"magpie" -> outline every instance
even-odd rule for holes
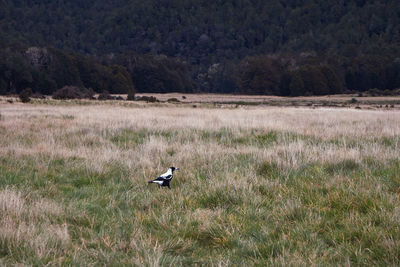
[[[179,168],[174,167],[170,167],[167,172],[161,175],[155,179],[148,182],[149,183],[154,183],[158,184],[159,188],[162,186],[168,186],[169,190],[170,188],[170,181],[171,181],[173,177],[173,173],[175,170],[179,170]]]

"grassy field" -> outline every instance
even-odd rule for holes
[[[178,93],[156,94],[143,94],[139,93],[138,96],[153,96],[162,101],[167,101],[174,98],[178,100],[182,103],[210,103],[218,105],[237,105],[241,106],[246,105],[257,105],[283,107],[311,107],[315,108],[322,107],[356,108],[369,109],[394,109],[399,110],[400,106],[400,96],[364,96],[360,97],[356,94],[331,95],[323,96],[312,96],[288,97],[261,95],[240,95],[218,94],[186,94]],[[125,98],[126,98],[126,95],[120,95]]]
[[[175,106],[177,104],[189,107],[195,105],[201,107],[209,107],[218,108],[250,106],[277,107],[299,107],[318,108],[322,107],[363,109],[376,110],[400,110],[400,95],[396,96],[359,96],[359,94],[325,95],[327,96],[311,96],[289,97],[262,95],[241,95],[219,94],[194,94],[172,93],[137,93],[136,97],[155,97],[158,101],[166,103],[170,102]],[[94,105],[104,103],[104,101],[92,101],[88,100],[72,101],[53,101],[49,95],[44,99],[34,100],[35,103],[49,104],[54,105],[68,105],[72,103],[83,105]],[[142,105],[140,101],[133,102],[129,101],[117,101],[113,100],[114,104],[119,102],[119,105],[138,107]],[[18,96],[0,96],[0,104],[9,101],[19,102]],[[127,95],[122,94],[120,95],[112,95],[121,97],[126,100]]]
[[[50,104],[0,104],[0,265],[71,265],[80,266],[103,265],[173,266],[186,265],[229,266],[252,265],[400,265],[400,110],[385,111],[345,109],[318,109],[251,106],[235,108],[209,108],[201,106],[162,104],[133,104],[127,107],[107,102],[85,105],[68,104]],[[169,166],[179,167],[169,189],[146,184],[149,180],[166,171]]]

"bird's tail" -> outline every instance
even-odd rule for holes
[[[152,180],[150,181],[148,181],[148,183],[152,183],[154,181]]]

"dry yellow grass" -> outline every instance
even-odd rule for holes
[[[194,154],[209,157],[215,154],[222,155],[232,153],[252,153],[261,159],[278,161],[295,166],[305,162],[317,162],[338,161],[349,158],[359,161],[365,157],[373,157],[383,160],[400,156],[397,142],[390,146],[382,146],[372,141],[377,138],[394,138],[400,134],[400,111],[380,111],[336,109],[277,108],[209,109],[162,107],[129,108],[114,106],[45,106],[3,105],[1,109],[2,119],[1,123],[2,129],[1,153],[33,154],[42,153],[56,156],[81,157],[87,159],[89,164],[102,164],[109,161],[118,160],[129,166],[139,163],[150,168],[159,167],[160,163],[154,157],[170,148],[176,148],[177,152],[174,156],[175,161],[180,162]],[[222,146],[214,142],[204,142],[192,132],[197,131],[212,131],[223,128],[230,130],[235,137],[244,136],[253,130],[262,132],[275,131],[290,134],[281,136],[280,142],[270,149],[261,149],[256,146],[243,145],[242,147]],[[144,144],[128,150],[122,148],[109,140],[107,136],[124,129],[158,131],[172,131],[176,137],[171,141],[159,136],[147,136]],[[336,139],[344,145],[339,147],[329,143],[310,143],[300,138],[291,139],[292,133],[322,140]],[[363,149],[345,144],[350,141],[362,141]]]
[[[151,96],[162,102],[166,102],[171,99],[176,99],[184,105],[193,104],[207,106],[223,106],[227,107],[261,105],[268,106],[283,107],[292,106],[316,108],[321,107],[354,108],[386,110],[400,110],[400,96],[366,96],[360,97],[356,94],[331,95],[321,96],[282,97],[280,96],[258,95],[241,95],[219,94],[198,94],[168,93],[163,94],[155,93],[138,93],[136,96],[140,97],[145,96]],[[18,97],[0,96],[0,103],[8,103],[7,101],[19,102]],[[36,102],[51,103],[51,97],[47,95],[45,99],[35,100]],[[126,104],[125,101],[105,101],[102,103],[115,103]],[[81,103],[93,104],[93,101],[85,100],[81,100]],[[143,106],[142,102],[135,102],[136,107]],[[127,95],[115,95],[126,99]]]
[[[220,102],[234,102],[238,101],[251,102],[265,102],[270,100],[281,101],[316,101],[316,102],[325,100],[340,101],[344,102],[349,100],[353,97],[362,100],[375,102],[392,101],[400,101],[400,96],[370,96],[360,97],[356,94],[350,95],[343,94],[343,95],[311,96],[291,97],[286,97],[267,95],[244,95],[222,94],[195,94],[173,93],[166,93],[162,94],[154,93],[138,93],[137,96],[153,96],[162,101],[166,101],[171,98],[176,98],[183,102],[197,102],[201,103]]]
[[[377,96],[373,97],[369,96],[360,97],[356,94],[331,95],[323,96],[313,96],[287,97],[263,95],[240,95],[218,94],[194,94],[172,93],[163,94],[149,93],[139,93],[138,96],[151,96],[155,97],[159,100],[164,102],[170,99],[175,98],[183,103],[201,103],[205,104],[216,103],[220,105],[261,105],[282,107],[283,106],[323,107],[331,106],[332,107],[342,107],[370,109],[400,109],[400,96]],[[126,98],[123,94],[122,96]]]

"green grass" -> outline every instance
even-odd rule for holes
[[[400,265],[400,218],[399,214],[400,168],[398,159],[380,161],[375,158],[364,158],[360,161],[350,159],[328,162],[301,162],[295,168],[277,161],[260,159],[250,152],[240,152],[222,156],[216,153],[207,158],[194,154],[184,163],[172,182],[172,190],[160,189],[145,182],[148,178],[140,171],[145,171],[151,178],[160,171],[137,165],[128,166],[121,161],[111,161],[98,170],[89,167],[85,158],[52,156],[41,154],[33,155],[1,154],[0,159],[0,191],[20,192],[26,208],[18,215],[0,205],[0,209],[17,227],[25,225],[24,238],[0,235],[0,264],[55,265],[112,265],[246,265],[265,266],[265,264],[282,265]],[[125,128],[106,132],[94,131],[95,135],[126,151],[147,143],[150,137],[163,139],[168,143],[189,143],[197,138],[205,144],[215,144],[225,148],[252,147],[256,149],[270,149],[287,142],[305,141],[309,146],[318,145],[346,147],[348,143],[319,140],[295,133],[254,130],[249,131],[221,128],[214,131],[196,130],[156,131],[148,129]],[[60,142],[72,142],[68,147],[78,149],[83,131],[76,131],[60,136]],[[60,208],[59,212],[31,213],[30,208],[47,200]],[[68,230],[68,239],[48,237],[46,232],[52,229],[62,229],[63,225]],[[160,157],[174,157],[181,149],[178,147],[164,151]],[[392,146],[398,139],[378,139],[385,146]],[[355,144],[362,147],[363,143],[359,140]]]
[[[1,186],[24,192],[33,192],[43,198],[56,202],[67,211],[54,221],[68,224],[68,230],[71,236],[71,248],[64,248],[59,244],[49,244],[55,254],[50,257],[41,257],[27,248],[24,243],[11,246],[8,242],[1,242],[0,250],[5,262],[24,262],[28,264],[48,264],[58,257],[64,264],[127,264],[139,254],[144,260],[155,244],[163,244],[162,264],[211,264],[222,255],[236,264],[260,264],[264,262],[277,263],[278,258],[297,253],[302,255],[304,263],[308,263],[308,257],[315,257],[316,263],[345,264],[347,260],[355,264],[397,264],[400,250],[398,246],[386,248],[384,240],[399,240],[400,226],[388,219],[399,203],[396,195],[399,191],[399,165],[394,163],[362,168],[351,160],[335,164],[306,166],[286,177],[280,175],[276,164],[264,163],[259,166],[259,183],[250,191],[236,190],[230,185],[212,186],[212,182],[200,174],[186,184],[174,183],[173,190],[159,190],[144,183],[133,184],[126,178],[130,171],[118,164],[109,164],[101,174],[87,169],[78,158],[56,159],[26,157],[20,158],[2,157],[0,170]],[[140,239],[146,239],[140,252],[129,246],[132,236],[137,231]],[[338,173],[343,175],[339,183],[327,185]],[[86,242],[85,249],[76,254],[74,246],[82,246],[82,242]],[[43,172],[34,166],[48,163],[48,169]],[[275,184],[262,184],[269,177],[277,180]],[[376,192],[375,186],[382,183],[383,187],[380,192]],[[196,211],[204,211],[204,216],[196,217]],[[225,180],[217,175],[211,179]],[[243,156],[232,161],[243,161]],[[289,257],[288,262],[296,259]]]

